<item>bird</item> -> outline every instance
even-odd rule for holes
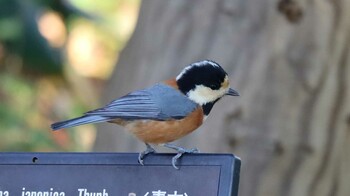
[[[228,74],[219,64],[212,60],[201,60],[188,65],[174,78],[159,82],[149,87],[139,90],[134,91],[112,101],[105,106],[88,112],[79,117],[51,124],[51,130],[57,130],[86,124],[106,122],[114,123],[123,127],[146,145],[146,149],[138,154],[138,162],[144,166],[144,159],[148,154],[156,152],[153,146],[163,146],[174,150],[178,153],[172,158],[172,165],[175,169],[179,169],[176,165],[179,158],[186,153],[196,153],[200,151],[196,148],[188,149],[175,145],[172,142],[185,136],[197,129],[206,120],[214,105],[224,96],[240,96],[238,92],[230,87]]]

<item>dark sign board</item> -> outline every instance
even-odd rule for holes
[[[146,157],[144,162],[145,166],[140,165],[137,161],[138,154],[134,153],[0,153],[0,196],[226,196],[237,195],[238,189],[240,166],[240,160],[232,154],[186,154],[178,161],[179,170],[174,169],[171,164],[171,159],[175,154],[151,154]]]

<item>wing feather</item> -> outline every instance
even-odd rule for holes
[[[144,119],[152,119],[161,121],[171,119],[180,119],[186,117],[188,114],[196,109],[198,105],[190,100],[184,95],[177,90],[164,84],[158,84],[154,86],[146,89],[133,92],[127,95],[113,101],[102,108],[87,112],[83,116],[76,118],[52,124],[52,129],[55,130],[91,123],[108,122],[115,119],[131,120]]]
[[[118,99],[113,101],[104,107],[99,109],[88,112],[84,115],[97,115],[101,116],[119,118],[126,119],[144,119],[146,118],[162,120],[166,120],[165,116],[161,114],[161,109],[157,105],[154,100],[151,99],[150,93],[146,90],[139,90],[141,91],[136,91],[129,94]]]
[[[184,117],[189,113],[193,111],[198,105],[191,101],[177,90],[169,86],[162,84],[158,84],[153,87],[133,92],[113,101],[104,107],[99,109],[88,112],[84,115],[90,116],[91,115],[96,115],[106,117],[126,119],[144,119],[165,120],[173,118],[176,119],[180,119]]]

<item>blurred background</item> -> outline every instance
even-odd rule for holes
[[[91,151],[95,135],[95,128],[91,126],[83,127],[84,131],[71,131],[53,133],[49,131],[49,124],[56,120],[77,116],[90,109],[100,106],[99,100],[106,81],[110,76],[118,59],[120,53],[130,36],[136,23],[140,2],[136,0],[109,0],[98,2],[91,0],[76,0],[72,1],[60,0],[32,0],[28,1],[16,0],[0,0],[0,129],[1,135],[0,150],[5,151],[75,151]]]
[[[239,196],[348,196],[350,192],[350,127],[349,77],[350,73],[350,1],[344,0],[311,1],[307,0],[179,0],[175,1],[145,0],[141,2],[136,0],[50,0],[0,0],[0,151],[91,151],[138,152],[145,149],[144,145],[118,126],[108,124],[88,125],[55,132],[50,132],[49,125],[53,122],[78,116],[87,111],[103,105],[129,92],[177,75],[185,65],[204,59],[211,59],[222,65],[230,76],[231,86],[240,92],[241,97],[225,98],[216,104],[208,119],[200,129],[175,143],[188,148],[197,147],[203,152],[234,153],[242,159],[242,166]]]

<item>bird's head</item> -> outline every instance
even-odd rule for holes
[[[208,106],[210,110],[205,113],[209,113],[214,103],[224,96],[226,95],[235,96],[239,96],[239,93],[233,89],[229,85],[229,81],[227,73],[224,70],[219,64],[213,61],[207,60],[196,62],[186,67],[176,78],[177,83],[181,92],[182,92],[190,99],[198,104],[202,106]]]

